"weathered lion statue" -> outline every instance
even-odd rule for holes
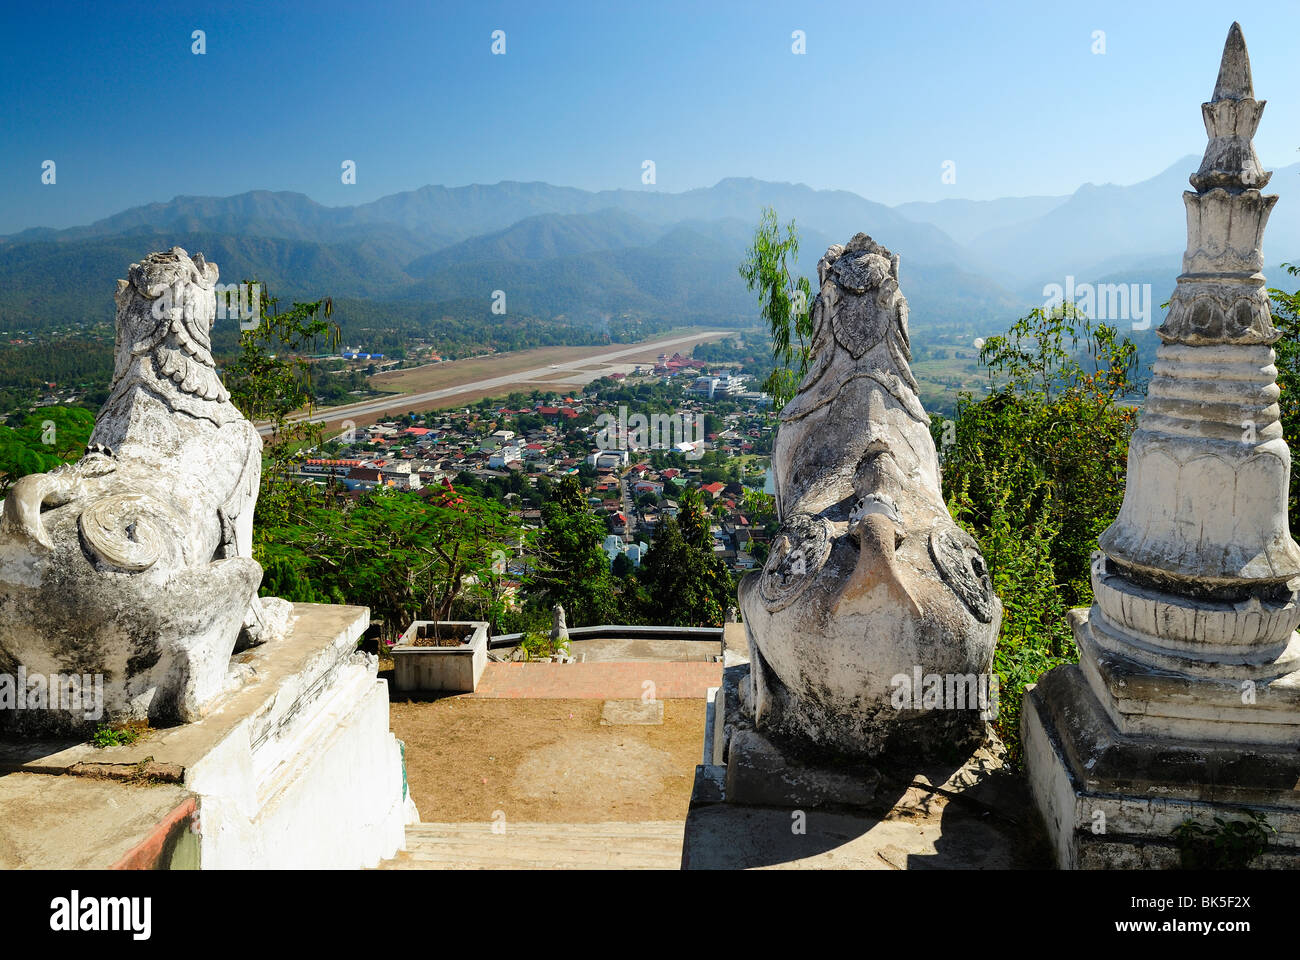
[[[252,520],[261,471],[261,441],[253,425],[233,406],[213,364],[209,333],[216,314],[217,267],[177,247],[134,264],[117,288],[115,367],[109,398],[98,415],[86,455],[76,463],[20,479],[10,491],[0,516],[0,672],[25,667],[27,675],[103,674],[105,719],[196,720],[226,684],[232,649],[283,633],[287,603],[264,603],[256,596],[263,572],[251,556]],[[84,714],[48,710],[9,717],[8,726],[32,732],[84,729]]]
[[[951,520],[941,494],[939,459],[908,363],[907,305],[898,285],[898,257],[860,233],[846,245],[833,245],[818,264],[819,292],[813,304],[812,364],[795,397],[781,412],[773,459],[778,517],[782,525],[763,570],[746,575],[738,590],[752,658],[749,706],[756,727],[766,735],[812,744],[843,756],[870,757],[884,752],[927,753],[981,738],[992,704],[978,702],[981,683],[986,691],[1001,610],[977,544]],[[975,688],[958,703],[945,693],[957,685]],[[940,696],[937,708],[933,696],[937,676]]]

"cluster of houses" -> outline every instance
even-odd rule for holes
[[[690,386],[684,391],[689,395],[705,397],[709,399],[724,398],[739,398],[762,404],[771,400],[765,394],[755,391],[747,391],[745,387],[746,376],[725,371],[695,376]],[[666,377],[699,373],[707,367],[704,362],[675,353],[670,357],[664,353],[660,355],[653,369],[656,375]]]
[[[534,409],[514,410],[503,407],[487,420],[466,410],[430,414],[421,425],[391,420],[353,429],[336,439],[341,446],[331,457],[305,459],[299,471],[305,478],[338,480],[349,491],[365,493],[380,487],[417,491],[464,472],[480,476],[503,476],[513,471],[535,475],[560,475],[577,471],[586,455],[569,451],[573,445],[565,441],[566,426],[582,416],[586,408],[570,397],[560,406],[538,404]],[[535,415],[545,421],[542,427],[523,434],[497,425],[521,414]]]
[[[302,480],[339,483],[354,499],[382,487],[434,497],[444,496],[457,477],[467,473],[479,479],[502,478],[515,490],[535,487],[540,477],[580,476],[591,506],[607,523],[605,550],[613,565],[621,554],[635,567],[639,566],[663,518],[677,516],[679,490],[697,486],[713,517],[714,550],[736,571],[754,567],[753,544],[767,542],[767,531],[755,528],[744,509],[745,481],[761,484],[766,459],[751,463],[748,475],[736,468],[726,480],[717,480],[718,466],[734,457],[767,453],[771,426],[760,409],[719,416],[722,428],[701,441],[712,468],[668,451],[601,448],[598,420],[613,407],[590,395],[539,400],[523,408],[500,407],[486,411],[465,409],[426,414],[423,421],[391,420],[353,429],[330,444],[331,454],[306,458],[298,469]],[[516,505],[525,526],[540,524],[540,511],[521,498]],[[699,400],[682,400],[687,407],[698,408]]]
[[[34,405],[38,407],[54,406],[64,404],[74,404],[80,401],[85,394],[85,390],[74,386],[61,385],[54,382],[45,382],[42,386],[39,398]]]
[[[669,467],[655,470],[648,461],[633,465],[622,472],[611,470],[599,472],[592,488],[591,505],[605,515],[609,531],[603,548],[613,563],[620,553],[625,554],[633,567],[638,567],[664,518],[677,518],[680,509],[674,491],[696,486],[713,516],[711,526],[714,553],[736,571],[750,570],[756,562],[752,552],[755,543],[769,543],[771,533],[754,525],[746,515],[744,504],[745,487],[738,481],[701,483],[701,469]]]
[[[679,353],[674,353],[671,357],[666,354],[660,354],[652,371],[657,375],[664,377],[670,377],[678,375],[702,371],[708,365],[702,361],[683,356]]]

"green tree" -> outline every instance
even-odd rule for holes
[[[752,243],[739,270],[749,289],[757,293],[760,313],[770,330],[773,356],[777,365],[764,383],[762,388],[773,397],[773,409],[778,411],[792,399],[810,363],[812,330],[811,309],[811,287],[806,277],[792,275],[791,267],[798,257],[799,240],[794,221],[790,221],[782,232],[775,209],[768,207],[763,209]]]
[[[688,488],[681,496],[679,503],[679,513],[678,524],[687,543],[701,549],[708,549],[712,554],[712,539],[710,515],[704,503],[702,494],[698,488]]]
[[[769,528],[775,531],[776,522],[775,501],[774,495],[765,493],[759,489],[747,488],[743,496],[743,510],[751,525],[756,528]]]
[[[270,424],[270,436],[264,438],[263,469],[254,519],[253,556],[263,567],[262,595],[274,595],[301,602],[349,602],[336,577],[324,577],[322,566],[312,562],[315,554],[287,547],[294,533],[325,529],[339,520],[341,512],[320,488],[294,479],[298,450],[305,445],[320,444],[321,426],[290,418],[297,412],[311,413],[314,401],[311,366],[303,355],[315,352],[319,341],[336,347],[339,337],[338,327],[326,319],[333,313],[330,299],[295,304],[281,313],[278,300],[261,288],[258,325],[240,333],[238,354],[223,368],[223,378],[234,404],[252,422]],[[332,542],[322,536],[322,544]]]
[[[85,408],[66,406],[49,406],[24,414],[14,426],[0,425],[0,500],[14,483],[27,474],[48,472],[63,463],[75,461],[82,456],[94,425],[95,415]]]
[[[1274,344],[1280,394],[1278,401],[1284,438],[1293,452],[1300,450],[1300,354],[1300,291],[1288,293],[1272,287],[1269,291],[1273,305],[1273,320],[1282,337]],[[1300,530],[1300,471],[1293,466],[1288,494],[1289,525],[1292,530]],[[1282,264],[1291,277],[1300,275],[1300,265]]]
[[[287,311],[280,312],[278,299],[262,288],[258,326],[240,333],[239,354],[224,368],[224,380],[234,404],[253,422],[268,424],[271,433],[264,440],[264,470],[254,524],[274,525],[288,516],[292,503],[301,500],[299,485],[291,479],[299,449],[321,443],[322,427],[294,414],[309,414],[315,406],[311,364],[305,357],[321,348],[337,348],[340,336],[339,327],[328,319],[332,314],[332,302],[329,298],[307,303],[296,302]]]
[[[726,609],[734,602],[735,585],[724,562],[713,554],[706,517],[703,524],[708,547],[698,546],[699,524],[683,510],[683,525],[672,518],[663,519],[637,577],[644,590],[644,615],[649,622],[677,626],[722,626]]]
[[[501,504],[454,488],[424,497],[414,493],[381,489],[353,504],[344,498],[296,499],[290,521],[266,530],[259,559],[264,564],[264,593],[300,602],[339,602],[370,606],[374,619],[384,621],[387,636],[398,634],[412,620],[485,619],[495,623],[504,612],[505,561],[527,542],[518,524]]]
[[[560,603],[564,606],[568,623],[574,626],[591,625],[612,622],[618,609],[608,558],[603,549],[606,524],[589,509],[577,479],[570,474],[553,486],[551,497],[542,507],[543,524],[537,541],[537,567],[528,584],[537,601],[549,604]]]

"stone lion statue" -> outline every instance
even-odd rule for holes
[[[231,654],[238,640],[251,644],[283,632],[287,603],[257,599],[262,570],[251,556],[252,521],[261,471],[261,441],[253,425],[233,406],[213,364],[209,333],[216,314],[217,266],[178,247],[146,257],[117,283],[115,368],[109,398],[98,415],[85,457],[75,463],[18,480],[0,511],[0,671],[23,665],[29,674],[102,674],[106,715],[112,719],[145,718],[156,721],[196,720],[226,683]],[[49,711],[20,718],[17,727],[84,727],[82,716]]]
[[[833,245],[818,264],[819,292],[813,304],[813,361],[795,396],[782,411],[772,459],[780,528],[763,569],[745,576],[738,594],[751,653],[750,711],[759,731],[820,746],[845,756],[870,757],[889,749],[920,752],[983,736],[987,724],[982,709],[916,709],[923,690],[911,697],[913,681],[936,676],[986,683],[1002,610],[976,543],[950,518],[941,494],[939,459],[908,363],[907,303],[899,288],[899,258],[861,233],[845,245]]]

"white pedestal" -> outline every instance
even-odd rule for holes
[[[147,769],[151,777],[171,783],[168,805],[191,804],[184,830],[197,836],[200,869],[368,868],[404,849],[404,827],[419,817],[405,789],[401,746],[390,730],[387,684],[377,678],[377,660],[354,650],[370,619],[367,607],[298,604],[288,636],[239,654],[232,665],[232,687],[200,721],[150,733],[133,745],[96,749],[84,744],[43,752],[30,743],[8,742],[0,746],[0,767],[25,774],[46,775],[52,799],[73,793],[89,776],[116,778],[115,803],[133,809],[146,801],[152,788],[134,784],[133,772]],[[160,814],[140,808],[121,844],[109,846],[116,858],[118,847],[159,836]],[[71,851],[45,865],[111,866],[113,861],[77,860]],[[25,865],[44,865],[29,857]]]

